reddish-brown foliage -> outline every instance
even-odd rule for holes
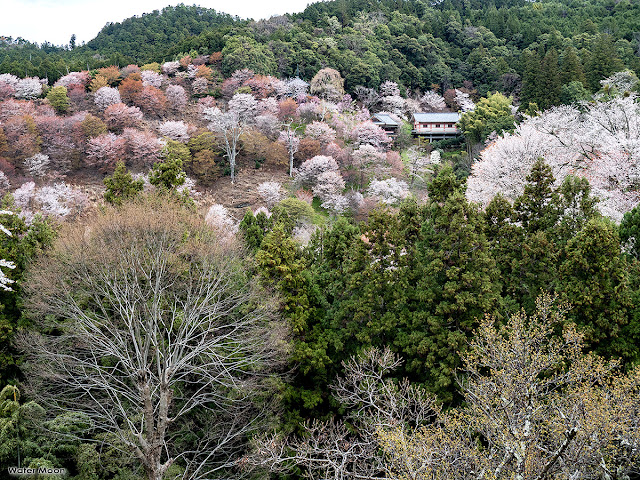
[[[300,141],[298,152],[295,155],[296,160],[300,161],[304,161],[316,156],[320,154],[322,150],[322,146],[320,142],[316,140],[308,138],[305,138]]]
[[[134,103],[136,96],[143,90],[143,85],[139,74],[133,74],[128,77],[120,84],[119,89],[120,94],[121,98],[124,103],[130,104]]]
[[[222,53],[223,52],[215,52],[210,55],[209,59],[209,63],[218,66],[221,64],[223,58]]]
[[[288,98],[280,102],[279,107],[279,112],[278,117],[282,120],[294,118],[296,114],[298,106],[297,102],[293,98]]]
[[[213,72],[212,69],[204,65],[200,65],[197,69],[195,74],[196,78],[204,78],[208,80],[212,80],[213,76]]]
[[[136,95],[134,103],[142,109],[144,113],[154,116],[161,116],[165,111],[167,100],[165,94],[158,88],[150,86],[146,86]]]

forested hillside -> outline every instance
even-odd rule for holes
[[[530,2],[339,0],[310,5],[304,12],[260,21],[243,20],[200,7],[176,6],[108,25],[86,45],[53,46],[3,38],[0,57],[0,473],[61,474],[73,480],[282,479],[476,480],[635,479],[640,470],[640,4],[628,1]]]
[[[221,50],[224,58],[223,72],[228,75],[238,68],[250,68],[259,73],[289,77],[298,74],[308,81],[321,67],[330,66],[344,73],[347,92],[359,85],[377,87],[385,80],[395,81],[407,88],[424,90],[434,83],[444,88],[461,87],[465,81],[482,95],[493,89],[522,95],[523,100],[536,102],[541,107],[560,103],[563,85],[580,80],[589,91],[597,90],[601,79],[622,68],[638,69],[638,33],[640,29],[640,6],[633,2],[590,1],[577,3],[568,1],[468,3],[445,1],[432,6],[420,1],[326,2],[310,5],[303,13],[254,22],[245,22],[199,7],[172,7],[106,26],[88,45],[66,49],[11,42],[6,43],[1,54],[0,71],[21,75],[48,77],[52,82],[70,70],[90,69],[111,64],[144,63],[169,60],[184,52],[210,53]]]

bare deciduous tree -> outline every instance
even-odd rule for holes
[[[222,475],[235,465],[237,455],[243,451],[247,435],[269,416],[263,414],[268,402],[255,400],[272,380],[271,373],[281,360],[284,329],[274,319],[274,309],[244,272],[235,253],[220,245],[201,218],[154,198],[100,215],[87,226],[70,227],[47,257],[40,260],[30,272],[28,304],[41,333],[23,334],[18,342],[27,353],[29,386],[33,397],[52,414],[71,411],[86,419],[94,436],[103,432],[102,440],[138,459],[149,480],[161,480],[174,463],[184,469],[183,478],[209,478]]]
[[[386,469],[380,450],[377,434],[379,430],[421,425],[431,420],[439,410],[434,397],[407,380],[397,383],[386,377],[401,365],[401,360],[389,350],[370,349],[347,363],[343,363],[345,374],[331,387],[334,396],[348,412],[343,420],[316,421],[305,423],[303,436],[284,438],[275,435],[263,437],[256,442],[256,452],[248,461],[256,465],[265,466],[276,472],[286,472],[294,465],[302,467],[307,478],[314,479],[320,478],[339,480],[368,480],[382,476]]]

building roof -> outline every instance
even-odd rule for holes
[[[399,126],[399,123],[392,118],[392,117],[388,114],[377,113],[373,115],[374,121],[374,122],[379,123],[390,126]]]
[[[452,112],[447,112],[443,113],[414,113],[413,115],[416,122],[421,123],[455,123],[459,121],[461,116],[459,113]]]

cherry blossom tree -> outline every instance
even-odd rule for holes
[[[6,99],[14,96],[15,92],[15,88],[11,85],[7,83],[1,82],[0,83],[0,100]]]
[[[104,112],[104,119],[107,126],[110,130],[118,131],[122,131],[124,128],[137,126],[143,118],[143,114],[139,108],[135,106],[128,107],[123,103],[115,103],[107,107]]]
[[[444,110],[446,106],[445,100],[443,96],[432,90],[426,92],[420,99],[420,103],[424,110],[428,112],[436,112]]]
[[[11,186],[11,183],[9,179],[6,174],[2,171],[0,171],[0,190],[3,194],[7,192]]]
[[[49,156],[41,153],[38,153],[26,159],[25,158],[24,163],[25,167],[31,176],[36,177],[43,177],[46,173],[50,163],[50,159]]]
[[[57,81],[55,82],[54,86],[64,86],[68,88],[76,85],[81,86],[85,89],[91,80],[91,77],[88,71],[83,71],[81,72],[72,72],[62,77]]]
[[[4,74],[0,74],[0,84],[4,84],[12,87],[15,88],[20,79],[16,76],[12,74],[6,73],[2,73]]]
[[[332,142],[336,139],[336,134],[335,130],[323,122],[314,121],[306,127],[305,132],[305,137],[313,139],[319,141],[322,146],[325,146]]]
[[[105,86],[97,90],[94,95],[94,101],[98,108],[102,110],[106,109],[108,106],[116,104],[121,103],[121,99],[120,92],[116,88]]]
[[[390,205],[396,205],[399,203],[409,195],[409,190],[406,182],[397,180],[396,177],[384,180],[372,180],[366,193],[370,196],[376,198],[382,203]]]
[[[258,185],[257,190],[258,192],[265,202],[268,208],[272,207],[277,203],[284,198],[285,194],[281,184],[272,180],[267,182],[263,182]]]
[[[229,212],[222,204],[213,204],[208,210],[204,221],[214,230],[218,237],[219,241],[225,244],[232,244],[238,229],[238,225]]]
[[[158,128],[159,133],[163,136],[167,137],[173,140],[179,141],[184,143],[189,140],[188,125],[181,121],[168,121],[161,124]]]
[[[185,107],[187,103],[187,95],[184,88],[178,85],[169,85],[166,89],[166,95],[168,104],[171,109],[177,112],[182,111]]]
[[[391,138],[386,134],[384,130],[370,121],[366,121],[355,126],[351,132],[351,138],[357,146],[365,144],[371,145],[377,148],[387,148],[392,142]]]
[[[606,101],[583,105],[583,111],[575,107],[567,106],[555,107],[536,117],[528,118],[519,125],[513,134],[505,133],[481,152],[480,160],[474,164],[468,182],[467,195],[470,200],[485,204],[499,192],[512,200],[522,192],[526,177],[537,158],[544,158],[551,168],[558,184],[568,175],[579,175],[589,179],[594,194],[602,199],[598,206],[601,212],[617,221],[640,201],[640,193],[637,188],[640,178],[640,105],[636,96],[632,94],[625,97],[615,97]]]
[[[269,138],[274,139],[278,137],[281,124],[279,120],[276,116],[269,114],[262,114],[264,115],[259,115],[254,118],[254,128],[261,132]]]
[[[406,152],[408,160],[407,165],[408,172],[411,178],[411,186],[413,186],[414,180],[417,179],[424,183],[427,181],[427,175],[433,173],[433,164],[440,164],[439,153],[436,149],[431,154],[416,146],[412,146]]]
[[[383,110],[398,114],[402,114],[405,109],[405,99],[401,98],[399,88],[396,82],[386,81],[380,85],[380,100]]]
[[[4,259],[0,259],[0,289],[7,291],[12,291],[10,284],[14,283],[15,281],[7,276],[4,269],[14,269],[16,266],[14,262],[8,260]],[[6,235],[13,236],[10,230],[4,226],[5,225],[0,224],[0,231]],[[0,210],[0,215],[14,215],[16,213],[8,210]]]
[[[470,94],[457,89],[455,91],[455,102],[459,107],[462,112],[467,112],[475,110],[475,104],[471,98],[470,99]]]
[[[208,128],[216,135],[222,144],[230,166],[231,180],[233,184],[235,180],[235,169],[239,143],[240,138],[246,127],[245,123],[237,113],[233,111],[223,112],[216,107],[214,108],[207,108],[203,111],[203,115],[209,122]]]
[[[318,177],[321,173],[333,170],[337,172],[340,168],[333,158],[322,155],[317,155],[304,162],[297,168],[294,171],[296,183],[304,187],[312,187],[316,182]]]
[[[84,211],[88,204],[88,198],[81,190],[65,183],[56,183],[52,185],[45,185],[37,188],[34,182],[27,182],[13,192],[14,201],[17,207],[21,210],[19,215],[24,219],[27,224],[31,224],[36,214],[39,213],[46,217],[51,217],[57,219],[63,219],[69,217],[75,217]]]
[[[296,99],[306,96],[309,88],[309,84],[298,78],[294,78],[285,81],[284,87],[281,91],[281,95],[290,97]]]
[[[35,106],[33,102],[21,100],[8,99],[1,102],[0,105],[0,119],[5,121],[12,117],[23,116],[27,115],[31,116],[35,115],[36,111]]]
[[[329,201],[341,194],[345,187],[345,183],[343,178],[337,170],[328,170],[319,174],[316,178],[315,183],[312,188],[312,191],[314,195],[324,202]]]
[[[380,101],[380,96],[375,89],[362,86],[356,86],[355,93],[358,99],[366,109],[371,109],[378,105]]]
[[[245,123],[252,123],[256,113],[258,104],[257,100],[250,94],[240,93],[234,95],[228,103],[228,111],[236,114],[241,122]]]
[[[36,76],[35,78],[27,78],[19,80],[14,87],[15,92],[14,95],[16,98],[21,99],[32,100],[39,97],[42,93],[42,84]]]
[[[117,161],[121,159],[125,151],[125,139],[112,133],[108,133],[91,139],[88,143],[85,162],[89,167],[96,167],[104,171],[111,171],[115,166]]]
[[[174,75],[178,71],[180,67],[180,63],[176,61],[170,61],[164,63],[161,68],[163,73],[169,76]]]
[[[49,166],[49,170],[58,174],[65,173],[70,170],[72,162],[72,158],[79,156],[84,139],[79,133],[79,126],[84,119],[86,114],[80,113],[70,117],[46,116],[36,116],[34,120],[37,126],[42,147],[42,153],[47,155],[50,159]]]
[[[301,104],[297,107],[296,114],[301,119],[304,121],[309,122],[319,119],[320,117],[321,110],[319,102],[312,100]]]
[[[281,131],[278,140],[285,145],[289,154],[289,175],[293,176],[294,155],[298,152],[300,142],[300,138],[297,134],[297,127],[293,127],[293,121],[283,125],[285,129]]]
[[[156,72],[149,70],[145,70],[140,73],[140,75],[144,86],[150,86],[158,88],[162,86],[163,80],[163,76]]]
[[[276,98],[272,97],[267,97],[269,98],[264,98],[259,101],[257,108],[257,113],[261,115],[265,115],[266,114],[270,115],[277,116],[279,112],[279,104]]]
[[[157,137],[150,132],[142,131],[130,128],[125,128],[122,136],[125,140],[125,154],[132,164],[139,167],[147,168],[160,161],[161,142]]]
[[[193,81],[192,86],[192,90],[194,94],[198,95],[207,93],[209,89],[209,83],[206,78],[198,78]]]
[[[255,73],[249,69],[241,69],[233,72],[231,76],[223,82],[222,89],[222,93],[225,98],[231,98],[241,86],[243,86],[246,81],[254,77]]]
[[[120,69],[120,77],[125,78],[132,74],[138,74],[142,71],[138,65],[130,64]]]
[[[17,159],[23,159],[39,152],[40,148],[40,139],[35,121],[32,117],[28,115],[22,116],[13,116],[4,121],[3,127],[8,149],[7,157]]]
[[[351,167],[355,169],[359,174],[359,183],[361,187],[365,187],[367,179],[374,175],[383,173],[385,169],[385,165],[386,155],[371,145],[367,144],[363,144],[351,154]]]

